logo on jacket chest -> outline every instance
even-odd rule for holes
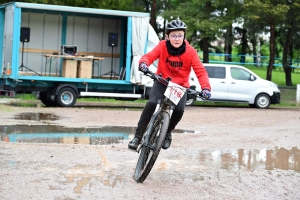
[[[170,60],[168,57],[166,60],[166,65],[168,62],[171,67],[180,68],[183,66],[183,62],[181,61],[176,61]]]

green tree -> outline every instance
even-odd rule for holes
[[[235,27],[234,30],[236,33],[236,34],[240,35],[241,41],[241,49],[239,53],[241,55],[240,60],[241,63],[245,63],[246,55],[249,50],[248,39],[247,29],[242,28],[238,27]]]
[[[283,32],[285,36],[282,45],[283,47],[282,64],[285,73],[286,85],[288,86],[292,86],[292,78],[291,74],[292,70],[291,66],[292,64],[291,60],[293,59],[293,36],[295,32],[296,27],[300,22],[300,17],[298,13],[298,12],[300,8],[300,1],[295,1],[291,2],[287,1],[287,6],[288,4],[289,8],[286,19],[286,23],[284,24],[284,28]]]
[[[261,22],[265,27],[269,27],[270,31],[270,48],[269,46],[270,54],[269,64],[268,66],[266,79],[271,81],[272,77],[272,71],[275,61],[275,27],[281,23],[285,18],[288,10],[290,10],[288,6],[280,3],[279,1],[275,0],[271,0],[268,2],[261,2],[258,0],[245,0],[244,3],[244,9],[243,16],[245,19],[257,21]]]
[[[241,17],[242,11],[242,4],[240,1],[224,0],[218,0],[217,3],[217,7],[216,5],[219,15],[219,16],[218,20],[221,21],[220,25],[221,25],[220,29],[222,29],[222,33],[221,37],[223,38],[224,42],[224,48],[225,58],[224,56],[225,61],[230,62],[232,61],[231,58],[230,54],[232,54],[232,44],[233,46],[235,40],[233,32],[237,27],[233,27],[233,23],[239,23],[241,20],[240,15]]]
[[[153,28],[154,28],[155,31],[159,36],[160,32],[164,32],[163,31],[157,23],[157,18],[160,14],[159,12],[165,9],[165,2],[160,0],[143,0],[144,6],[144,11],[150,13],[150,23]]]
[[[163,15],[164,17],[168,19],[172,16],[175,18],[179,18],[183,20],[187,23],[188,27],[187,37],[188,41],[196,47],[200,47],[201,50],[203,50],[203,62],[209,62],[209,49],[214,48],[219,51],[218,47],[213,47],[210,43],[218,38],[223,38],[225,43],[224,47],[224,51],[227,55],[232,53],[232,47],[234,40],[232,24],[240,20],[242,9],[241,10],[242,5],[239,1],[223,0],[212,1],[204,0],[194,0],[192,1],[180,1],[180,3],[174,4],[172,9],[168,9]],[[231,61],[230,56],[226,56],[225,59],[227,61]]]
[[[176,7],[168,10],[163,13],[163,17],[169,20],[178,18],[184,21],[187,25],[187,32],[186,37],[189,42],[198,46],[203,50],[203,62],[208,64],[209,60],[209,52],[210,42],[216,39],[216,37],[220,32],[221,23],[218,19],[219,15],[217,11],[217,2],[202,0],[194,0],[190,1],[182,1],[176,5]]]

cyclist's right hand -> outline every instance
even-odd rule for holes
[[[146,63],[142,62],[139,66],[139,70],[142,72],[147,73],[149,71],[149,67],[148,66]]]
[[[209,90],[207,89],[203,89],[202,92],[202,97],[206,99],[206,100],[210,98],[211,96],[211,94]]]

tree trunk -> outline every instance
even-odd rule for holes
[[[284,45],[282,61],[282,65],[284,69],[286,81],[286,86],[292,86],[292,79],[291,75],[292,69],[289,61],[288,58],[290,54],[290,48],[293,34],[294,24],[292,20],[290,23],[290,29],[289,27],[286,35],[286,39]]]
[[[225,54],[224,60],[227,62],[232,62],[232,55],[231,57],[232,49],[232,27],[230,26],[227,30],[224,36],[225,40],[224,50]]]
[[[291,68],[293,64],[293,48],[294,50],[293,45],[293,40],[292,38],[290,46],[289,55],[290,61],[289,61]],[[294,69],[296,68],[292,68],[292,72],[294,72]]]
[[[156,9],[157,7],[156,0],[154,0],[152,1],[151,10],[151,14],[150,23],[151,25],[154,29],[157,34],[158,32],[158,30],[156,20]]]
[[[203,53],[203,63],[209,63],[209,38],[203,38],[202,40],[202,44],[203,46],[202,45]]]
[[[243,63],[245,63],[246,59],[246,57],[248,46],[247,35],[247,31],[246,29],[242,29],[242,33],[241,44],[242,42],[241,46],[242,44],[241,55],[240,62]]]
[[[269,64],[268,66],[266,79],[270,81],[272,80],[272,71],[274,63],[275,57],[275,23],[273,18],[271,18],[270,21],[270,47],[269,45],[270,53]]]

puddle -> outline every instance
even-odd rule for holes
[[[217,150],[212,152],[204,153],[200,153],[200,161],[210,163],[208,164],[218,166],[218,168],[229,170],[237,170],[242,169],[251,170],[258,169],[273,170],[277,169],[286,170],[292,170],[300,172],[300,151],[297,147],[293,147],[293,148],[289,150],[284,148],[277,148],[272,149],[252,150],[241,149],[229,150]]]
[[[12,125],[8,126],[0,126],[0,141],[13,142],[38,143],[56,143],[81,144],[100,145],[104,145],[118,143],[124,140],[128,140],[129,136],[135,134],[135,127],[125,127],[111,126],[96,128],[68,128],[60,126],[52,125],[35,125],[31,126],[25,125]],[[55,115],[51,114],[39,113],[23,113],[15,117],[18,119],[29,120],[55,120],[59,118]],[[194,131],[188,131],[179,129],[175,129],[176,133],[194,133]]]
[[[90,128],[68,128],[60,126],[50,125],[36,125],[32,126],[24,125],[14,125],[10,126],[0,126],[0,141],[13,142],[36,143],[52,143],[75,144],[80,144],[101,145],[112,144],[121,142],[123,140],[128,140],[129,135],[134,133],[135,130],[134,127],[112,127]],[[46,115],[40,118],[46,117],[44,118],[50,117]],[[34,118],[34,116],[29,116]]]
[[[32,120],[39,121],[48,120],[52,121],[57,120],[60,118],[54,114],[50,113],[34,113],[29,112],[25,113],[17,114],[15,117],[15,119],[22,120]]]
[[[74,144],[101,145],[106,145],[120,143],[129,139],[129,136],[133,136],[136,127],[110,127],[110,126],[98,128],[68,128],[60,126],[50,125],[36,125],[32,126],[24,125],[13,125],[11,126],[0,126],[0,141],[28,143],[51,143]],[[277,169],[286,170],[292,170],[300,172],[300,151],[296,146],[289,150],[284,148],[276,148],[272,149],[253,150],[241,149],[230,149],[210,151],[199,151],[196,164],[214,167],[227,170],[241,170],[239,169],[254,170],[260,169],[267,170],[273,170]],[[34,115],[22,115],[23,119],[41,120],[50,118],[54,120],[57,119],[55,115],[40,114]],[[177,129],[176,133],[189,133],[196,134],[192,131],[181,130]],[[195,159],[192,164],[195,165]]]

